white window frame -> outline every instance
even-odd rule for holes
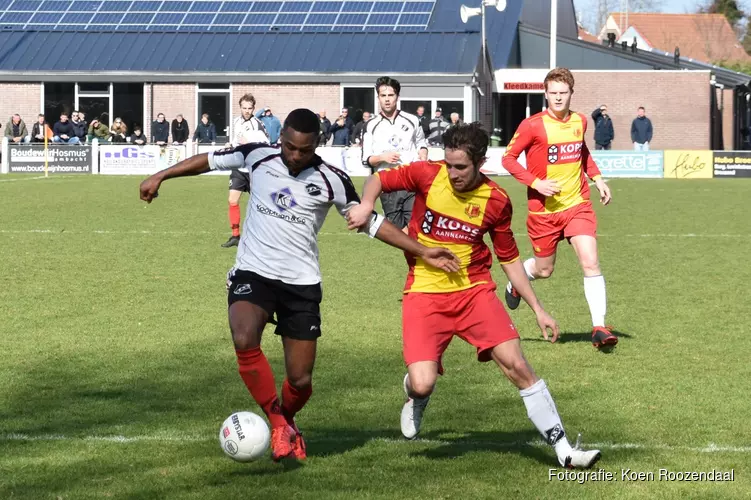
[[[199,107],[200,99],[200,94],[224,94],[228,96],[228,102],[229,112],[227,129],[226,130],[226,136],[229,138],[233,137],[232,132],[234,117],[232,114],[232,107],[233,105],[232,100],[233,96],[232,87],[232,83],[228,84],[228,88],[224,89],[201,89],[199,83],[196,83],[195,88],[195,105],[194,127],[196,127],[200,121]],[[220,134],[218,130],[216,135],[225,135],[225,134]]]
[[[378,101],[378,95],[374,88],[374,85],[366,84],[340,84],[340,105],[338,110],[336,116],[339,116],[339,114],[344,107],[344,88],[365,88],[373,90],[374,98],[373,107],[375,115],[376,114],[380,113],[380,109]]]
[[[75,82],[74,89],[74,110],[80,110],[79,100],[81,97],[86,98],[108,97],[108,114],[110,123],[107,125],[111,127],[114,118],[113,114],[113,102],[114,98],[113,93],[113,83],[109,81],[108,87],[108,91],[95,91],[81,92],[79,86],[79,82]]]

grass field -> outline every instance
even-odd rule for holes
[[[550,388],[572,441],[580,431],[586,446],[600,446],[604,457],[597,466],[615,475],[615,482],[550,481],[549,468],[557,466],[553,451],[541,444],[517,392],[491,364],[477,364],[471,347],[455,340],[445,358],[446,371],[427,410],[420,441],[404,442],[399,431],[399,414],[403,399],[399,300],[406,268],[401,252],[360,235],[348,234],[340,217],[332,212],[319,238],[324,279],[323,326],[312,399],[297,420],[307,437],[309,460],[299,467],[280,466],[267,459],[251,464],[234,463],[223,455],[216,440],[221,422],[234,410],[259,411],[238,376],[226,320],[225,273],[234,261],[234,252],[218,246],[227,239],[226,178],[210,177],[170,181],[150,207],[138,200],[138,178],[93,176],[40,178],[0,176],[0,499],[177,498],[196,499],[467,498],[748,498],[751,487],[751,427],[748,423],[751,337],[748,285],[751,278],[751,226],[743,207],[751,192],[750,181],[613,180],[614,203],[606,208],[598,207],[601,259],[608,286],[609,321],[623,336],[613,354],[597,353],[589,343],[590,320],[572,248],[562,244],[556,274],[548,281],[535,283],[535,290],[562,327],[562,340],[553,345],[542,342],[528,307],[513,313],[526,355]],[[676,471],[734,470],[734,483],[658,481],[660,468]],[[515,225],[522,254],[529,255],[523,190],[508,179],[499,179],[516,204]],[[283,373],[280,341],[268,329],[263,346],[277,374]],[[623,481],[622,469],[654,473],[655,481]]]

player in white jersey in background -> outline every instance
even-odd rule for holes
[[[193,156],[146,179],[140,186],[140,198],[150,203],[157,195],[160,185],[166,179],[201,174],[213,169],[249,168],[251,185],[245,225],[234,268],[229,272],[229,321],[241,377],[253,397],[266,414],[272,426],[272,458],[306,458],[305,445],[294,418],[312,394],[312,374],[316,353],[316,342],[321,333],[319,305],[322,297],[317,235],[332,204],[343,217],[360,201],[352,182],[345,173],[325,163],[315,154],[320,128],[319,118],[309,109],[296,109],[289,114],[282,129],[281,147],[250,143],[233,149]],[[459,261],[447,248],[426,248],[374,212],[363,229],[370,235],[420,258],[429,265],[448,272],[459,270]],[[270,317],[275,313],[279,322],[275,333],[282,336],[286,372],[280,404],[272,370],[261,348],[261,335]]]
[[[381,112],[367,123],[362,140],[362,160],[364,165],[376,171],[400,165],[405,165],[415,161],[428,159],[428,146],[417,116],[396,109],[401,87],[398,81],[389,77],[380,77],[375,84]],[[380,199],[384,214],[390,221],[405,231],[411,218],[415,194],[407,191],[397,191],[390,193],[382,193]]]
[[[254,96],[248,93],[242,96],[239,102],[241,113],[233,122],[231,130],[232,137],[229,146],[236,147],[243,144],[254,143],[269,143],[269,137],[262,122],[254,116],[256,102]],[[226,248],[237,246],[240,240],[240,230],[241,216],[239,203],[243,192],[249,192],[250,185],[247,169],[233,170],[230,175],[228,205],[228,216],[232,233],[230,237],[222,246]]]

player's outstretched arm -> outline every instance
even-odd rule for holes
[[[352,207],[347,213],[346,218],[348,222],[348,230],[356,229],[364,227],[369,221],[374,209],[375,202],[382,193],[382,184],[378,175],[374,174],[367,178],[363,188],[363,193],[359,205]]]
[[[447,249],[442,247],[426,247],[410,237],[397,227],[385,219],[375,234],[376,238],[390,245],[400,249],[422,259],[428,265],[442,270],[449,273],[455,272],[460,269],[460,262],[457,256]]]
[[[555,342],[559,334],[559,328],[557,323],[544,309],[542,305],[539,301],[530,283],[520,259],[517,259],[510,263],[502,264],[502,268],[512,285],[534,312],[536,315],[538,325],[545,340],[549,340],[548,328],[552,334],[551,342]]]
[[[180,162],[173,166],[156,173],[149,177],[140,184],[140,198],[148,203],[158,196],[158,191],[163,181],[172,178],[198,175],[209,171],[208,152],[190,157]]]

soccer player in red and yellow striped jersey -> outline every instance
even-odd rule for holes
[[[419,432],[423,414],[442,367],[442,356],[455,334],[476,348],[479,361],[495,361],[502,371],[519,390],[531,421],[555,450],[561,465],[572,467],[589,467],[601,457],[599,450],[585,451],[572,448],[565,436],[560,418],[544,381],[539,379],[523,355],[518,333],[495,292],[496,288],[490,273],[492,254],[482,239],[485,234],[490,234],[494,252],[509,279],[536,314],[538,325],[546,339],[551,328],[554,342],[558,335],[557,325],[539,303],[526,276],[511,229],[512,206],[506,192],[480,172],[490,139],[479,123],[451,127],[444,136],[445,162],[419,162],[380,171],[367,180],[360,205],[352,208],[347,215],[350,229],[362,227],[367,221],[381,192],[404,190],[415,192],[415,202],[407,233],[427,247],[441,246],[452,251],[461,261],[459,271],[450,273],[432,268],[420,259],[408,255],[409,273],[405,287],[402,316],[403,332],[403,353],[408,372],[403,382],[407,398],[401,413],[401,431],[406,438],[413,439]]]
[[[502,161],[503,166],[519,181],[528,186],[528,210],[527,229],[536,256],[523,262],[529,280],[548,277],[553,273],[558,243],[565,238],[571,243],[577,255],[584,274],[584,288],[593,323],[592,342],[595,347],[614,346],[619,340],[605,325],[606,301],[605,281],[599,266],[596,238],[597,221],[592,207],[587,177],[594,181],[600,193],[601,202],[606,205],[611,201],[611,193],[589,151],[584,138],[587,126],[586,116],[570,111],[570,102],[574,87],[574,77],[568,69],[556,68],[548,73],[544,81],[548,109],[524,120],[520,125],[508,145]],[[505,294],[508,308],[517,309],[521,296],[510,281]],[[526,152],[526,170],[519,162],[517,157]]]

